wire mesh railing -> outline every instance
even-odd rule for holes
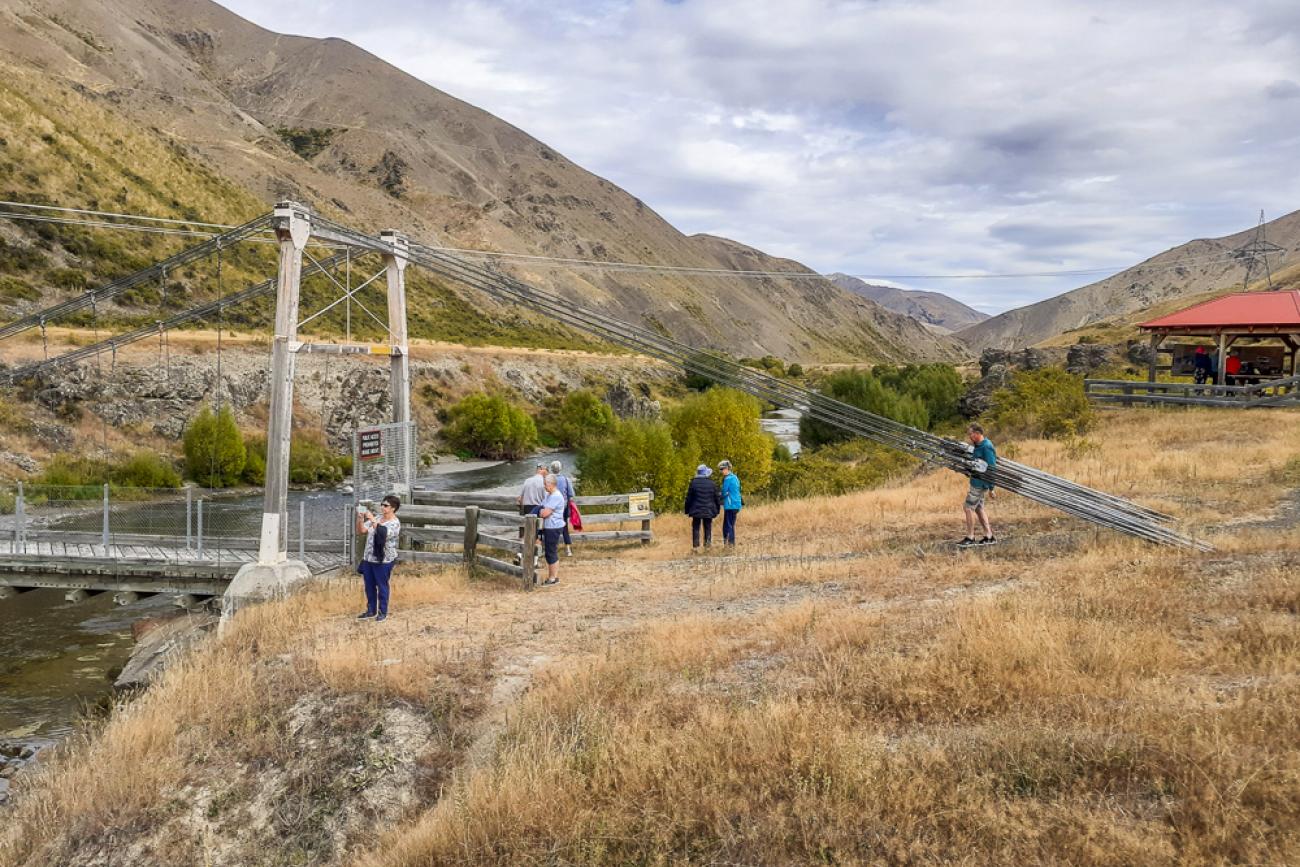
[[[0,551],[12,554],[57,558],[102,557],[201,563],[218,565],[251,562],[257,556],[264,500],[259,493],[218,491],[190,486],[182,488],[131,488],[106,485],[59,485],[19,484],[0,488]],[[343,561],[351,537],[352,498],[331,492],[292,492],[284,518],[288,554],[323,562],[331,558]]]

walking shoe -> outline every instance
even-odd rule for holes
[[[542,586],[549,586],[554,585],[559,583],[559,578],[549,578],[542,582]]]
[[[365,612],[359,615],[358,615],[356,619],[361,620],[372,618],[376,616],[374,612]]]
[[[387,613],[379,613],[376,618],[376,622],[381,622],[387,620]]]
[[[956,544],[958,548],[968,548],[976,546],[978,544],[972,537],[966,537]]]
[[[981,539],[977,544],[981,546],[989,546],[997,544],[997,539],[993,536],[986,536]]]
[[[573,552],[571,547],[567,546],[566,547],[566,555],[567,557],[571,557],[573,556]]]

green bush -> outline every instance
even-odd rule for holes
[[[345,478],[351,470],[351,457],[331,452],[320,434],[311,434],[303,432],[294,437],[291,441],[289,467],[289,481],[295,484],[336,484]]]
[[[338,484],[352,473],[352,459],[350,455],[336,453],[330,450],[319,432],[294,431],[291,439],[288,475],[290,483],[300,485]],[[267,444],[265,437],[255,436],[246,440],[246,461],[240,479],[245,485],[265,485]]]
[[[789,365],[787,369],[787,373],[789,377],[796,378],[802,377],[805,372],[803,367],[799,362],[794,362]]]
[[[479,393],[467,396],[448,410],[448,420],[442,434],[452,449],[462,449],[481,458],[514,460],[524,457],[538,445],[538,433],[533,419],[522,409],[513,405],[500,396]]]
[[[309,161],[326,149],[339,130],[334,128],[318,128],[278,127],[275,132],[293,151],[305,160]]]
[[[878,366],[872,370],[872,375],[881,381],[883,385],[901,395],[909,395],[923,402],[927,410],[929,427],[960,419],[958,404],[964,390],[964,383],[960,375],[952,365],[938,363],[917,365],[911,364],[900,367],[885,365]]]
[[[116,464],[110,471],[110,479],[113,484],[128,487],[161,488],[177,488],[181,486],[182,479],[172,460],[154,451],[141,450],[130,455],[124,460]]]
[[[265,484],[266,464],[266,440],[264,436],[250,438],[245,441],[246,455],[245,464],[241,474],[241,481],[246,485],[261,486]]]
[[[994,393],[990,418],[1000,429],[1025,436],[1069,439],[1082,435],[1094,424],[1095,414],[1085,395],[1083,378],[1059,368],[1046,367],[1035,370],[1016,372],[1009,387]]]
[[[246,459],[246,449],[229,405],[223,405],[218,413],[214,413],[209,405],[204,404],[186,429],[183,440],[186,475],[206,487],[224,487],[240,482]]]
[[[181,484],[181,477],[170,459],[153,451],[141,450],[126,454],[114,456],[111,460],[69,453],[58,453],[47,463],[42,473],[31,481],[36,484],[65,488],[57,496],[63,499],[93,499],[102,495],[103,485],[108,484],[115,488],[178,488]]]
[[[41,292],[17,277],[5,276],[0,276],[0,301],[5,302],[24,300],[38,300],[41,296]]]
[[[674,444],[680,450],[684,449],[698,456],[699,460],[715,467],[722,459],[729,459],[747,489],[758,490],[767,485],[772,473],[774,441],[760,426],[761,404],[757,399],[733,389],[716,388],[688,396],[685,401],[667,414]]]
[[[633,420],[618,423],[610,436],[591,444],[581,452],[577,460],[577,469],[582,480],[583,492],[591,494],[626,493],[648,488],[655,492],[655,507],[657,511],[672,511],[683,507],[686,488],[698,463],[698,452],[676,447],[670,426],[662,420]]]
[[[77,269],[65,268],[57,268],[47,272],[46,278],[52,286],[63,289],[84,290],[90,285],[90,276],[85,272]]]
[[[580,447],[588,442],[604,437],[612,431],[616,420],[612,408],[593,391],[584,389],[571,392],[544,413],[539,425],[542,434],[555,444],[567,448]]]
[[[835,373],[826,378],[820,390],[822,394],[880,416],[886,417],[913,427],[924,429],[929,428],[929,412],[923,399],[911,394],[900,394],[870,371],[855,369]],[[800,440],[805,447],[812,448],[849,439],[852,435],[841,428],[805,415],[800,419]]]
[[[916,463],[915,459],[894,450],[863,441],[855,441],[829,447],[810,453],[805,451],[798,461],[777,463],[765,494],[776,500],[825,496],[834,496],[878,486]]]

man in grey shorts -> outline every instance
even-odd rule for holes
[[[976,475],[972,475],[964,504],[966,535],[957,546],[963,548],[996,544],[996,539],[991,528],[985,505],[985,498],[993,496],[993,484]],[[968,425],[968,438],[973,446],[969,461],[975,470],[981,461],[987,469],[992,469],[996,464],[997,459],[993,444],[984,434],[983,427],[976,423]],[[978,542],[974,537],[976,518],[982,527],[983,537]]]

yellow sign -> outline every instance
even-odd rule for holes
[[[650,506],[651,500],[649,493],[629,494],[629,514],[634,515],[640,515],[649,514],[651,510]]]

